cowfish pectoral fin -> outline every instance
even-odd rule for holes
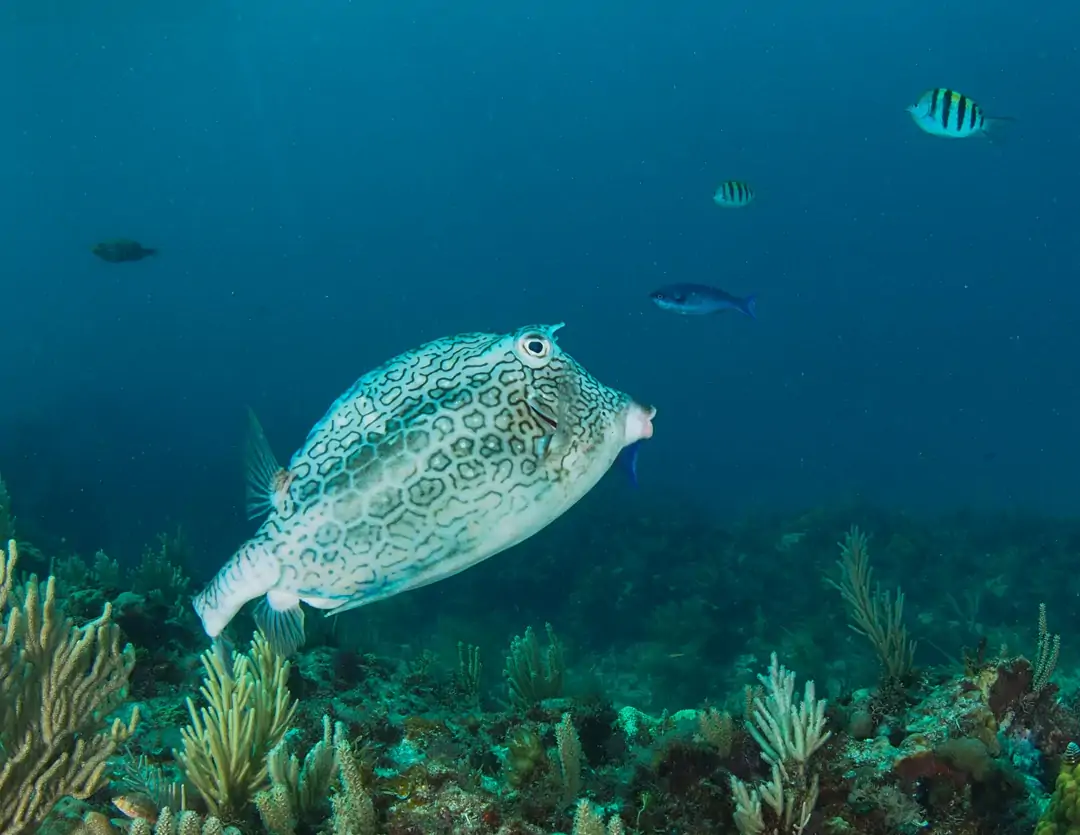
[[[259,603],[254,616],[257,626],[263,633],[274,652],[282,657],[286,657],[296,652],[303,644],[305,640],[304,622],[305,618],[298,596],[279,592],[271,592]]]
[[[247,486],[246,497],[248,518],[254,520],[264,515],[274,508],[279,476],[282,469],[274,454],[258,419],[253,410],[248,408],[248,430],[246,444],[245,461],[247,477]]]

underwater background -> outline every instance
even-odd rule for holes
[[[820,799],[805,832],[1026,832],[1080,827],[1068,742],[1080,740],[1076,664],[1080,393],[1080,257],[1074,244],[1080,208],[1077,9],[1062,3],[769,3],[187,2],[8,0],[0,10],[0,285],[4,290],[0,395],[0,532],[23,544],[19,567],[56,576],[61,609],[81,624],[105,604],[139,656],[126,705],[143,705],[129,751],[175,777],[187,696],[198,698],[206,641],[189,600],[256,527],[245,518],[243,455],[246,408],[255,409],[278,456],[291,453],[333,400],[367,370],[424,341],[465,331],[509,332],[529,322],[567,322],[559,343],[600,380],[658,408],[655,436],[642,446],[637,487],[613,472],[577,506],[535,537],[458,577],[318,624],[289,679],[310,742],[324,713],[373,747],[367,783],[379,832],[569,832],[579,794],[633,832],[738,832],[728,779],[765,780],[769,771],[742,719],[772,651],[829,702]],[[839,559],[852,524],[870,536],[865,603],[890,611],[875,582],[907,594],[893,626],[918,641],[912,665],[894,671],[873,643],[850,629]],[[1016,119],[1000,140],[946,141],[919,131],[903,108],[934,87],[964,91],[992,115]],[[546,647],[550,622],[566,675],[534,699],[507,694],[503,659],[529,626]],[[757,316],[680,317],[655,308],[648,293],[670,282],[699,282],[758,297]],[[470,830],[416,763],[445,762],[477,775],[478,828]],[[562,716],[572,715],[586,750],[579,791],[569,798],[554,750]],[[121,819],[122,768],[115,762],[71,820],[93,809]],[[107,263],[90,253],[96,242],[124,237],[159,250],[139,263]],[[753,183],[757,199],[742,210],[718,209],[712,190],[731,179]],[[479,647],[485,665],[464,691],[480,708],[462,717],[460,644]],[[221,814],[226,823],[260,832],[254,805]],[[628,708],[656,718],[650,734],[625,731]],[[704,730],[723,713],[729,723],[726,749]],[[303,816],[295,831],[322,831],[326,809]],[[415,761],[397,756],[412,737],[424,737]],[[243,651],[252,628],[243,618],[233,637]],[[1039,604],[1046,604],[1050,631],[1039,637]],[[784,819],[767,831],[803,831]]]

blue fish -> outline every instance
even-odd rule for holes
[[[618,467],[622,469],[631,485],[635,489],[639,487],[637,468],[638,456],[640,449],[640,442],[636,441],[623,449],[620,453],[616,460]]]
[[[686,315],[704,315],[734,310],[756,320],[756,296],[737,297],[713,286],[689,283],[680,283],[665,286],[651,293],[650,298],[660,309]]]

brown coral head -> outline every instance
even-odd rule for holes
[[[448,728],[443,721],[421,716],[410,716],[405,718],[403,723],[405,738],[411,741],[426,741],[432,738],[448,733]]]
[[[717,776],[723,760],[714,749],[708,746],[675,740],[656,754],[655,770],[667,791],[678,796],[684,796],[694,787],[711,782],[719,782]]]
[[[901,781],[909,788],[922,784],[941,781],[952,785],[959,790],[965,783],[965,775],[955,767],[932,751],[922,751],[899,760],[895,763],[893,769]]]
[[[989,707],[999,722],[1009,711],[1015,711],[1022,701],[1031,691],[1033,679],[1033,671],[1030,663],[1022,657],[1000,665],[997,670],[997,676],[989,690],[987,701]]]

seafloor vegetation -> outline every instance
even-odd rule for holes
[[[276,657],[243,617],[235,625],[235,647],[210,649],[189,605],[196,548],[181,532],[164,535],[136,561],[39,551],[13,519],[10,498],[0,485],[0,616],[0,833],[336,833],[430,835],[440,833],[524,835],[843,833],[1080,833],[1080,719],[1069,645],[1053,632],[1055,618],[1071,618],[1079,524],[1070,521],[962,514],[930,521],[853,506],[785,518],[760,517],[724,527],[687,508],[652,508],[647,518],[596,498],[510,557],[489,562],[461,578],[331,620],[315,620],[307,647],[291,659]],[[890,592],[877,585],[870,560],[890,581]]]

